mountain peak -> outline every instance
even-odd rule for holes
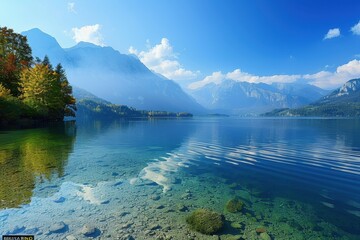
[[[28,43],[32,48],[32,53],[34,57],[37,57],[42,58],[46,55],[50,55],[49,52],[56,52],[62,54],[63,50],[55,38],[39,29],[40,28],[34,28],[27,31],[22,32],[21,34],[27,37]],[[51,61],[54,61],[53,56],[49,56]]]
[[[360,78],[356,79],[354,79],[350,80],[345,83],[338,89],[328,96],[326,97],[328,98],[332,98],[339,97],[343,96],[350,95],[355,92],[359,92],[360,90]]]
[[[47,45],[51,44],[60,47],[59,43],[57,42],[55,38],[39,29],[40,28],[34,28],[27,31],[22,32],[21,34],[27,36],[28,40],[29,41],[30,41],[34,40],[39,41],[42,43],[47,43]]]
[[[74,46],[68,49],[86,48],[102,48],[102,47],[89,42],[81,41],[79,42]]]

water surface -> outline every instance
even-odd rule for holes
[[[264,228],[272,239],[360,239],[360,120],[348,119],[246,119],[224,118],[195,118],[187,119],[128,121],[72,123],[44,128],[0,132],[0,234],[34,234],[39,239],[84,238],[83,232],[84,224],[96,229],[89,237],[105,239],[127,238],[144,239],[209,239],[209,237],[190,230],[185,221],[187,214],[197,208],[208,208],[223,214],[226,220],[225,227],[218,234],[221,239],[261,239],[256,228]],[[233,198],[240,198],[246,205],[241,213],[230,213],[225,210],[226,201]]]

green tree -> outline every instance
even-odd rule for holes
[[[76,108],[76,101],[72,94],[72,88],[69,83],[67,79],[65,71],[63,68],[61,64],[58,64],[55,69],[55,71],[57,74],[58,82],[60,83],[61,89],[61,94],[62,102],[63,106],[61,107],[62,113],[60,113],[64,116],[75,116]]]

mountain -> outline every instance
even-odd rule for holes
[[[33,50],[33,56],[43,58],[46,54],[54,65],[60,62],[66,70],[67,76],[69,81],[73,86],[77,86],[95,94],[101,98],[116,104],[126,105],[144,110],[153,110],[183,112],[201,113],[205,111],[203,107],[197,103],[194,99],[184,92],[180,86],[171,80],[165,79],[155,74],[151,71],[137,58],[131,55],[122,54],[110,47],[102,47],[89,43],[80,42],[75,46],[71,48],[63,49],[54,38],[38,29],[34,29],[21,33],[27,37],[29,44]]]
[[[87,100],[92,101],[96,103],[107,104],[111,104],[111,102],[110,102],[98,97],[95,95],[81,88],[75,86],[72,90],[73,90],[73,95],[77,102],[81,100]]]
[[[100,98],[89,92],[83,89],[74,86],[73,90],[73,94],[76,99],[77,105],[76,103],[77,108],[76,119],[79,120],[91,120],[95,119],[102,120],[111,120],[123,118],[133,118],[172,117],[192,117],[192,114],[184,112],[177,113],[164,111],[154,111],[138,110],[134,108],[123,105],[113,104],[105,100]]]
[[[231,80],[227,80],[219,84],[210,83],[203,87],[190,92],[193,97],[201,104],[205,107],[214,111],[230,114],[257,114],[269,111],[275,108],[290,108],[305,105],[318,99],[328,93],[327,91],[312,85],[300,83],[275,83],[271,84],[259,83],[239,82]]]
[[[350,80],[342,86],[331,93],[323,97],[319,100],[309,105],[300,108],[292,109],[277,109],[271,112],[264,114],[264,116],[308,116],[331,117],[360,117],[360,78]]]
[[[356,79],[353,79],[348,81],[342,86],[328,95],[324,97],[317,102],[317,104],[331,104],[349,102],[360,102],[360,78]]]

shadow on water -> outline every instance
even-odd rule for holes
[[[18,207],[23,204],[29,203],[31,199],[33,190],[37,180],[41,181],[46,180],[50,181],[54,177],[61,177],[64,173],[64,167],[66,166],[69,155],[73,150],[73,146],[75,141],[76,129],[74,122],[64,122],[45,127],[32,129],[4,131],[0,133],[0,167],[1,171],[0,186],[0,209]]]

